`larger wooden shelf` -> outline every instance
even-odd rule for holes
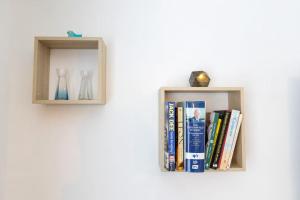
[[[106,104],[106,48],[103,39],[98,37],[69,38],[67,37],[35,37],[34,46],[34,55],[33,78],[33,87],[32,102],[35,104],[97,104]],[[93,49],[97,50],[97,62],[98,60],[97,73],[98,78],[97,85],[97,93],[96,97],[92,100],[51,100],[49,97],[49,83],[50,63],[51,49],[75,49],[88,50]]]
[[[164,151],[164,141],[165,109],[165,102],[169,101],[173,101],[177,102],[181,101],[185,101],[206,100],[206,112],[211,112],[215,110],[230,110],[235,109],[240,110],[243,115],[245,120],[244,106],[244,89],[241,87],[163,87],[160,88],[159,109],[159,139],[160,143],[159,148],[159,163],[161,171],[168,171],[163,167],[164,158],[163,160]],[[246,168],[245,138],[245,121],[244,119],[240,129],[240,130],[236,145],[233,156],[231,166],[227,171],[221,170],[216,170],[210,169],[205,172],[217,172],[240,171],[244,171]]]

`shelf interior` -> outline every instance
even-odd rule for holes
[[[49,100],[54,100],[54,95],[56,88],[57,81],[56,68],[66,68],[69,74],[68,81],[70,83],[68,87],[70,94],[71,92],[70,99],[75,101],[78,97],[81,79],[80,71],[83,69],[91,70],[93,74],[92,79],[92,84],[94,100],[98,101],[105,102],[105,76],[105,59],[104,44],[101,44],[99,49],[99,43],[100,39],[90,39],[56,38],[58,39],[41,38],[37,37],[35,41],[34,79],[33,90],[33,103],[50,102]],[[93,104],[92,100],[88,100]]]
[[[69,99],[72,100],[78,100],[82,76],[81,78],[81,71],[86,70],[92,74],[91,81],[92,90],[94,100],[98,95],[98,82],[99,78],[98,76],[99,72],[98,63],[98,49],[50,49],[50,60],[49,83],[49,100],[55,100],[55,95],[58,79],[56,70],[59,68],[63,68],[67,70],[67,76]]]

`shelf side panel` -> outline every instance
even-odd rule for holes
[[[164,135],[165,113],[165,91],[161,89],[159,95],[159,138],[158,136],[159,142],[158,140],[159,148],[159,164],[161,171],[166,171],[164,167]]]
[[[49,96],[49,80],[50,60],[50,50],[49,48],[38,41],[36,41],[35,48],[34,72],[34,100],[47,100]]]
[[[104,105],[106,102],[106,47],[103,41],[101,40],[99,40],[98,47],[98,78],[99,76],[98,85],[98,97],[97,97]]]

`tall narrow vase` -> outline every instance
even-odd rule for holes
[[[58,78],[57,86],[55,96],[55,100],[69,100],[69,97],[67,85],[67,77],[66,79],[67,72],[66,70],[61,68],[56,70]]]
[[[81,72],[81,78],[82,76],[81,82],[79,96],[79,100],[91,100],[93,99],[92,82],[92,73],[91,71],[83,70]]]

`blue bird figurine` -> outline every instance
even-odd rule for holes
[[[78,38],[82,37],[82,34],[77,34],[73,31],[67,31],[68,37],[74,38]]]

